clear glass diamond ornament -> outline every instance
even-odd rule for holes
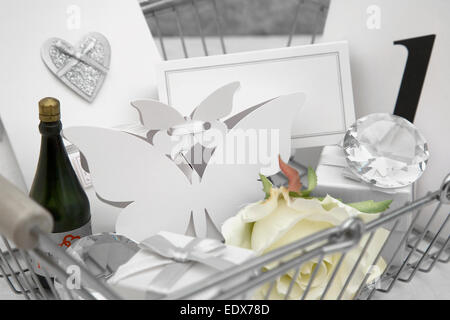
[[[344,140],[343,147],[350,170],[364,181],[381,188],[396,188],[406,186],[416,181],[422,174],[426,168],[429,155],[428,146],[423,136],[412,123],[401,117],[389,114],[375,113],[359,119],[347,130]]]

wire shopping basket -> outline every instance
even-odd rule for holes
[[[224,36],[224,28],[221,14],[220,16],[217,0],[142,0],[140,1],[143,12],[147,19],[158,40],[162,55],[165,61],[171,58],[169,51],[166,46],[167,39],[161,21],[162,20],[168,25],[175,25],[175,30],[170,30],[171,38],[179,40],[184,58],[193,56],[189,50],[188,36],[184,30],[186,26],[183,22],[183,14],[189,14],[190,20],[195,22],[195,26],[188,25],[189,33],[196,33],[201,45],[203,55],[208,56],[216,45],[213,40],[208,38],[218,38],[220,48],[217,53],[225,54],[228,52],[226,42]],[[304,17],[302,12],[307,12],[309,16],[313,17],[310,29],[307,33],[310,34],[310,41],[311,45],[315,42],[317,33],[320,31],[321,23],[326,18],[329,4],[327,0],[299,0],[294,3],[293,16],[286,18],[293,20],[288,23],[288,35],[286,39],[285,46],[292,46],[295,36],[300,27],[300,23]],[[204,21],[211,22],[207,25],[214,25],[214,28],[208,27],[204,25]],[[210,33],[212,36],[208,37]]]
[[[450,216],[448,212],[436,233],[430,232],[430,226],[444,206],[450,204],[450,174],[442,183],[441,188],[399,209],[382,214],[376,219],[364,224],[359,218],[352,218],[346,221],[342,225],[327,229],[294,242],[220,273],[187,288],[164,297],[170,299],[187,299],[212,288],[217,288],[214,299],[228,299],[241,297],[251,290],[266,285],[263,298],[269,298],[280,277],[293,271],[294,275],[282,297],[289,299],[296,279],[304,265],[312,261],[319,264],[330,255],[338,253],[339,257],[320,295],[320,299],[327,298],[327,294],[342,266],[348,252],[360,244],[362,248],[352,267],[346,274],[338,289],[337,299],[343,298],[347,288],[352,282],[358,269],[359,265],[377,230],[389,224],[393,224],[388,237],[379,251],[373,259],[372,266],[381,258],[381,253],[398,226],[400,220],[408,215],[412,215],[412,220],[406,232],[397,244],[392,257],[375,283],[369,283],[370,271],[361,279],[353,297],[359,299],[371,299],[376,292],[389,292],[397,281],[410,282],[417,272],[430,272],[437,263],[448,263],[450,259],[449,235],[444,232]],[[94,276],[78,261],[69,255],[49,238],[48,233],[51,229],[52,221],[48,213],[4,179],[0,177],[0,229],[5,249],[0,251],[1,260],[0,273],[13,292],[24,295],[26,299],[48,299],[61,297],[49,275],[51,274],[60,283],[66,283],[70,276],[65,267],[77,265],[82,273],[81,286],[73,292],[62,285],[66,297],[71,298],[95,299],[90,290],[100,293],[102,297],[110,299],[120,299],[118,295],[102,281]],[[45,274],[50,290],[44,289],[30,265],[30,257],[39,260]],[[435,207],[424,228],[420,229],[416,224],[424,207],[435,205]],[[306,300],[320,268],[312,268],[312,273],[300,298]],[[399,251],[404,249],[408,251],[401,263],[394,266],[393,261]],[[46,255],[44,251],[50,251],[58,262]],[[244,274],[251,275],[243,281],[236,281]],[[275,267],[262,272],[268,265],[276,263]],[[8,239],[12,240],[18,248],[14,248]]]
[[[261,298],[272,298],[284,275],[289,275],[281,294],[274,296],[280,299],[311,299],[313,290],[317,299],[372,299],[376,293],[388,293],[397,282],[410,282],[418,272],[428,273],[439,263],[449,263],[450,252],[448,228],[450,196],[450,174],[444,180],[440,188],[398,209],[385,212],[371,222],[364,222],[358,218],[352,218],[337,226],[323,230],[252,259],[241,265],[228,269],[198,283],[163,297],[167,299],[188,299],[215,287],[213,299],[227,299],[248,297],[248,293],[263,288]],[[52,225],[51,216],[44,210],[0,176],[0,229],[2,244],[0,251],[0,275],[14,293],[22,295],[27,299],[96,299],[94,292],[107,299],[123,299],[104,281],[93,274],[49,238]],[[163,56],[168,59],[163,34],[159,22],[159,15],[171,14],[174,18],[184,56],[189,57],[179,10],[193,10],[204,55],[210,54],[200,16],[199,5],[210,5],[222,53],[227,52],[216,0],[161,0],[157,1],[145,1],[141,3],[144,14],[153,21]],[[360,267],[367,251],[375,240],[376,232],[381,228],[389,228],[389,233],[386,239],[369,263],[373,267],[383,258],[382,254],[387,246],[391,246],[392,253],[385,266],[374,280],[371,270],[363,270],[362,275]],[[286,45],[291,45],[303,6],[312,3],[318,15],[326,15],[327,6],[313,1],[299,0]],[[69,289],[64,286],[57,289],[51,277],[64,284],[71,277],[66,267],[77,265],[82,273],[80,289]],[[335,259],[324,282],[317,293],[317,279],[321,277],[319,264],[328,263],[330,255]],[[49,289],[44,288],[31,266],[30,259],[40,261]],[[309,275],[302,284],[302,291],[298,294],[295,281],[305,268],[309,268]],[[395,238],[396,231],[407,216],[411,219],[399,238]],[[356,247],[360,248],[348,268],[349,255]],[[434,206],[431,215],[422,209]],[[48,257],[44,252],[52,252],[53,258]],[[311,36],[311,43],[315,41],[315,31]],[[353,288],[349,297],[348,288]],[[425,225],[417,222],[426,220]]]

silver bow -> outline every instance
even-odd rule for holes
[[[58,70],[57,75],[61,77],[65,74],[80,61],[97,69],[105,73],[109,71],[108,67],[103,66],[98,62],[88,56],[88,53],[94,49],[96,43],[96,39],[91,38],[87,40],[84,48],[80,50],[76,50],[75,48],[66,46],[61,40],[56,41],[55,47],[65,54],[71,57],[73,59],[70,61],[60,69]]]
[[[165,266],[161,272],[152,280],[147,291],[147,298],[160,298],[168,294],[170,290],[177,282],[196,262],[210,267],[219,271],[222,271],[235,265],[235,264],[222,258],[218,257],[219,252],[227,247],[218,240],[195,238],[183,247],[176,246],[166,238],[160,235],[155,235],[143,241],[139,245],[142,249],[151,251],[165,258],[171,259],[174,262]]]

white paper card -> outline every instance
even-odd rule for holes
[[[294,47],[179,60],[166,61],[160,64],[157,72],[160,101],[165,102],[174,107],[184,115],[190,115],[193,107],[198,105],[205,95],[232,81],[240,81],[242,89],[235,97],[233,115],[251,106],[274,97],[295,92],[302,92],[306,94],[307,99],[303,109],[295,119],[292,131],[292,142],[294,148],[319,146],[336,143],[341,139],[347,127],[354,122],[354,112],[348,49],[345,42]]]
[[[109,127],[121,124],[138,122],[138,112],[129,106],[129,102],[136,97],[156,98],[154,63],[161,60],[139,5],[137,1],[121,0],[114,1],[104,0],[22,0],[0,1],[0,40],[3,45],[0,62],[0,94],[2,101],[0,105],[0,114],[28,188],[32,183],[39,154],[40,136],[38,129],[38,101],[45,96],[54,96],[60,100],[63,126],[78,125],[100,125]],[[75,45],[89,32],[99,32],[107,38],[111,46],[111,64],[103,85],[94,101],[89,103],[76,94],[51,73],[41,59],[41,47],[48,38],[55,37],[61,38]]]

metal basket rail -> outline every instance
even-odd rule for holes
[[[160,14],[174,14],[178,33],[185,58],[189,57],[184,35],[179,11],[181,6],[192,6],[194,9],[196,21],[198,28],[199,35],[201,39],[203,51],[206,56],[209,54],[204,31],[201,23],[198,5],[199,0],[162,0],[160,1],[141,1],[141,7],[143,12],[146,17],[150,17],[154,20],[155,26],[155,31],[158,38],[164,60],[167,60],[167,54],[164,42],[164,38],[158,18]],[[220,40],[222,53],[226,54],[226,49],[224,39],[223,32],[217,6],[216,0],[200,0],[211,2],[213,9],[213,17],[215,21],[217,30],[217,34]]]
[[[446,206],[450,203],[450,175],[448,175],[440,189],[425,196],[396,210],[382,214],[376,219],[366,223],[357,218],[351,218],[341,225],[324,230],[277,249],[198,283],[169,295],[166,299],[186,299],[194,297],[198,294],[212,288],[219,289],[213,299],[243,298],[247,292],[266,284],[270,285],[264,297],[269,298],[278,278],[290,271],[295,272],[284,298],[288,299],[300,269],[306,263],[310,261],[322,262],[329,254],[339,253],[340,257],[319,299],[327,298],[327,293],[340,269],[347,253],[367,237],[366,241],[360,244],[363,248],[340,290],[337,299],[343,298],[347,286],[351,283],[363,255],[373,239],[375,231],[388,224],[394,224],[388,237],[375,257],[372,264],[376,264],[381,257],[381,253],[398,225],[399,219],[408,215],[413,215],[412,222],[396,248],[393,256],[380,276],[375,283],[367,283],[370,273],[366,274],[354,296],[355,299],[370,299],[378,292],[388,293],[397,281],[408,282],[412,280],[417,272],[430,272],[437,263],[449,263],[450,257],[449,234],[445,231],[450,215]],[[14,248],[9,240],[2,236],[5,249],[0,250],[0,273],[14,293],[23,295],[27,299],[94,299],[98,298],[121,299],[107,284],[94,276],[50,239],[45,231],[34,226],[26,236],[37,240],[37,247],[20,249]],[[72,274],[68,271],[67,266],[78,266],[82,275],[80,288],[70,289],[64,286],[57,290],[49,274],[56,278],[59,283],[68,283]],[[30,256],[40,261],[45,274],[49,289],[44,289],[30,265]],[[424,206],[435,205],[435,209],[429,217],[425,228],[419,230],[416,224]],[[430,227],[441,209],[447,210],[444,219],[435,233],[430,232]],[[408,252],[401,264],[393,268],[392,264],[394,257],[403,246]],[[318,270],[316,267],[300,299],[307,299]],[[58,263],[44,254],[43,248],[50,250],[59,261]],[[275,268],[262,272],[263,268],[272,263],[278,264]],[[32,202],[23,194],[21,201],[27,203]],[[242,279],[243,274],[251,275],[250,279]],[[0,225],[1,230],[5,234],[5,225]],[[98,292],[101,296],[93,296],[92,291]],[[4,183],[1,191],[4,192]]]
[[[366,274],[354,296],[355,299],[371,299],[378,293],[387,293],[399,282],[410,282],[418,272],[428,273],[439,263],[446,263],[450,261],[449,229],[450,175],[442,183],[441,188],[399,209],[382,214],[378,218],[366,224],[354,217],[341,225],[319,232],[277,249],[205,280],[197,284],[173,293],[167,299],[190,298],[211,288],[220,288],[213,298],[218,299],[240,298],[250,291],[264,285],[269,285],[264,298],[269,297],[276,284],[277,279],[288,272],[297,275],[304,264],[312,260],[320,262],[331,254],[341,254],[319,299],[328,299],[327,294],[332,286],[348,252],[358,245],[363,248],[346,278],[336,298],[343,299],[346,288],[352,281],[365,252],[374,240],[374,234],[378,229],[387,225],[392,225],[387,239],[373,260],[374,265],[382,258],[381,254],[398,227],[400,219],[409,215],[413,218],[405,233],[395,247],[393,255],[376,283],[368,283],[370,273]],[[32,228],[27,229],[25,237],[38,246],[27,246],[16,239],[10,228],[3,224],[6,211],[0,210],[0,233],[4,234],[0,242],[0,277],[5,280],[12,292],[27,299],[95,299],[100,298],[93,291],[108,299],[121,299],[109,286],[94,276],[48,237],[47,233],[50,229],[38,223]],[[173,15],[183,53],[186,58],[190,56],[186,42],[179,10],[193,10],[204,55],[211,54],[204,28],[202,24],[200,6],[208,6],[216,27],[217,35],[222,53],[227,53],[223,22],[220,15],[216,0],[152,0],[140,2],[145,15],[154,21],[156,35],[164,58],[168,59],[164,38],[164,33],[159,24],[160,15]],[[286,42],[287,47],[291,45],[297,30],[302,8],[308,3],[316,7],[317,17],[327,14],[327,6],[314,1],[298,0],[296,10]],[[82,275],[80,288],[70,289],[63,286],[56,288],[50,274],[60,283],[67,283],[72,275],[68,266],[78,266]],[[30,265],[30,257],[41,263],[49,289],[44,288]],[[300,299],[308,299],[317,273],[318,267],[313,272]],[[42,208],[34,207],[26,196],[21,195],[17,203],[30,204],[38,215],[48,215]],[[407,253],[401,263],[394,266],[394,257],[404,247]],[[0,199],[4,197],[7,184],[3,184],[0,176]],[[291,281],[284,298],[290,298],[295,282]],[[430,216],[422,211],[425,206],[436,206]],[[59,261],[59,264],[45,254],[48,249]],[[419,228],[419,217],[426,218],[425,227]],[[276,267],[262,272],[263,267],[275,262]],[[311,35],[311,43],[315,42],[317,28],[313,27],[315,31]],[[19,213],[22,207],[17,207],[12,215]],[[241,279],[242,274],[248,274],[251,278]],[[435,230],[432,226],[436,221],[440,226]],[[1,200],[0,209],[4,209]],[[444,219],[439,221],[443,213]]]
[[[221,53],[226,54],[227,50],[224,32],[224,24],[218,9],[217,0],[140,0],[142,10],[145,16],[153,22],[154,30],[154,35],[158,40],[162,55],[165,61],[169,59],[165,44],[165,36],[160,23],[160,16],[170,17],[177,28],[178,35],[185,59],[190,57],[180,13],[180,10],[192,10],[194,15],[197,28],[198,36],[200,39],[204,56],[210,55],[211,51],[208,45],[204,28],[201,18],[214,20],[216,29],[216,35],[219,39],[220,43]],[[290,25],[289,32],[287,37],[286,46],[292,46],[295,34],[298,30],[298,26],[303,8],[307,6],[313,10],[315,15],[315,23],[312,29],[310,44],[314,43],[319,29],[318,24],[320,17],[326,17],[329,6],[312,0],[298,0],[296,4],[294,16]],[[211,9],[202,16],[199,9],[201,6],[206,7]]]
[[[378,262],[384,249],[398,225],[400,219],[407,215],[413,215],[413,219],[404,235],[395,250],[385,269],[375,283],[367,283],[370,273],[366,274],[353,299],[371,299],[376,292],[388,293],[397,281],[410,282],[418,271],[428,273],[433,269],[437,262],[446,263],[450,262],[450,235],[445,232],[450,216],[449,208],[442,207],[450,203],[450,175],[448,175],[439,190],[429,193],[425,196],[396,210],[381,214],[379,218],[365,224],[358,218],[351,218],[341,225],[336,227],[324,230],[253,259],[242,265],[214,276],[197,284],[169,295],[167,299],[187,299],[212,288],[224,288],[229,282],[243,274],[254,274],[250,279],[218,292],[214,299],[227,299],[238,298],[250,290],[257,288],[270,282],[269,288],[265,295],[265,299],[269,297],[278,278],[293,270],[294,274],[284,299],[289,299],[296,278],[303,264],[315,259],[319,265],[325,257],[333,253],[342,253],[321,295],[320,299],[326,298],[328,292],[340,269],[348,251],[360,243],[364,235],[368,235],[367,240],[360,245],[364,247],[336,297],[340,301],[353,277],[365,252],[373,240],[374,235],[377,229],[393,223],[390,233],[372,263],[373,266]],[[429,217],[425,227],[420,230],[416,224],[423,208],[434,204],[435,208]],[[436,232],[432,233],[429,229],[441,209],[447,210],[445,218]],[[406,247],[408,251],[405,258],[399,266],[392,268],[393,260],[402,247]],[[300,299],[307,299],[318,270],[316,267]],[[265,272],[260,272],[264,267],[273,263],[278,263],[277,267]]]
[[[91,288],[100,293],[103,297],[111,299],[120,299],[115,293],[102,282],[97,279],[82,265],[51,240],[48,234],[52,229],[53,221],[50,214],[0,175],[0,231],[2,242],[0,246],[0,277],[4,279],[13,293],[21,295],[26,299],[61,299],[61,293],[56,290],[53,279],[51,279],[50,274],[60,283],[67,283],[72,274],[66,266],[74,266],[78,268],[82,283],[79,288],[74,286],[75,291],[71,292],[65,286],[61,286],[68,298],[81,297],[85,299],[95,299],[87,288]],[[45,288],[31,266],[31,258],[40,263],[48,289]],[[52,252],[54,258],[49,257],[45,252]]]
[[[404,245],[409,250],[407,256],[399,267],[392,269],[393,257],[389,262],[376,288],[369,289],[365,284],[368,274],[354,298],[372,298],[376,292],[389,292],[397,281],[408,282],[413,278],[417,271],[430,272],[437,262],[447,263],[450,259],[448,252],[448,235],[444,235],[445,227],[448,223],[448,214],[436,234],[430,231],[431,224],[437,219],[438,213],[448,201],[448,192],[446,198],[442,196],[441,189],[400,209],[387,213],[372,223],[362,226],[357,220],[351,221],[340,227],[324,231],[311,238],[301,240],[296,243],[253,260],[247,264],[220,275],[198,285],[195,290],[187,289],[170,296],[174,298],[191,296],[214,286],[224,284],[229,280],[243,272],[259,272],[261,267],[295,252],[302,251],[303,254],[294,259],[284,262],[277,268],[259,275],[243,285],[221,292],[216,298],[227,298],[236,296],[248,289],[256,287],[268,279],[272,279],[272,285],[269,290],[273,290],[273,280],[293,268],[297,273],[300,265],[312,257],[321,259],[336,250],[344,252],[339,261],[333,277],[337,274],[342,262],[345,258],[345,252],[352,248],[354,244],[359,242],[364,234],[369,235],[365,248],[369,246],[376,228],[390,223],[394,224],[385,246],[389,241],[391,236],[398,226],[399,219],[406,215],[411,215],[413,219],[407,231],[398,244],[394,254],[398,253]],[[224,34],[224,23],[219,11],[216,0],[152,0],[140,2],[145,15],[154,22],[154,36],[158,38],[160,47],[164,60],[169,59],[165,45],[165,37],[159,21],[160,17],[170,18],[177,27],[178,36],[185,59],[190,56],[186,42],[183,26],[179,10],[193,10],[204,56],[211,54],[202,24],[199,7],[211,7],[209,19],[215,20],[217,36],[220,40],[222,53],[227,53],[227,49]],[[303,9],[307,6],[313,7],[316,17],[310,41],[311,44],[315,43],[318,27],[319,18],[327,15],[328,5],[312,0],[298,0],[287,37],[286,46],[291,46],[297,31]],[[426,224],[425,228],[418,228],[417,223],[419,218],[422,214],[421,208],[435,203],[436,207]],[[351,272],[347,284],[351,281],[357,267],[358,261]],[[352,233],[351,229],[359,225],[359,232]],[[374,261],[375,264],[381,257],[382,248]],[[448,177],[442,187],[448,190]],[[304,168],[300,163],[295,166],[303,172]],[[311,284],[308,284],[308,289],[302,298],[306,298]],[[352,236],[346,238],[349,232]]]
[[[7,249],[0,253],[1,259],[1,265],[0,267],[1,277],[5,279],[13,293],[23,295],[25,299],[44,300],[67,299],[79,299],[94,300],[98,298],[92,295],[90,289],[100,293],[104,298],[111,299],[121,299],[117,294],[94,276],[77,261],[60,248],[48,237],[47,233],[37,228],[35,228],[30,232],[39,239],[39,246],[31,250],[13,249],[9,241],[5,237],[1,237]],[[60,283],[67,283],[72,275],[64,266],[78,266],[84,283],[78,288],[72,288],[70,289],[65,286],[60,286],[60,291],[56,288],[54,280]],[[40,282],[30,263],[31,258],[40,263],[48,289],[44,288],[42,282]],[[42,248],[48,248],[58,260],[57,263],[46,255]]]

